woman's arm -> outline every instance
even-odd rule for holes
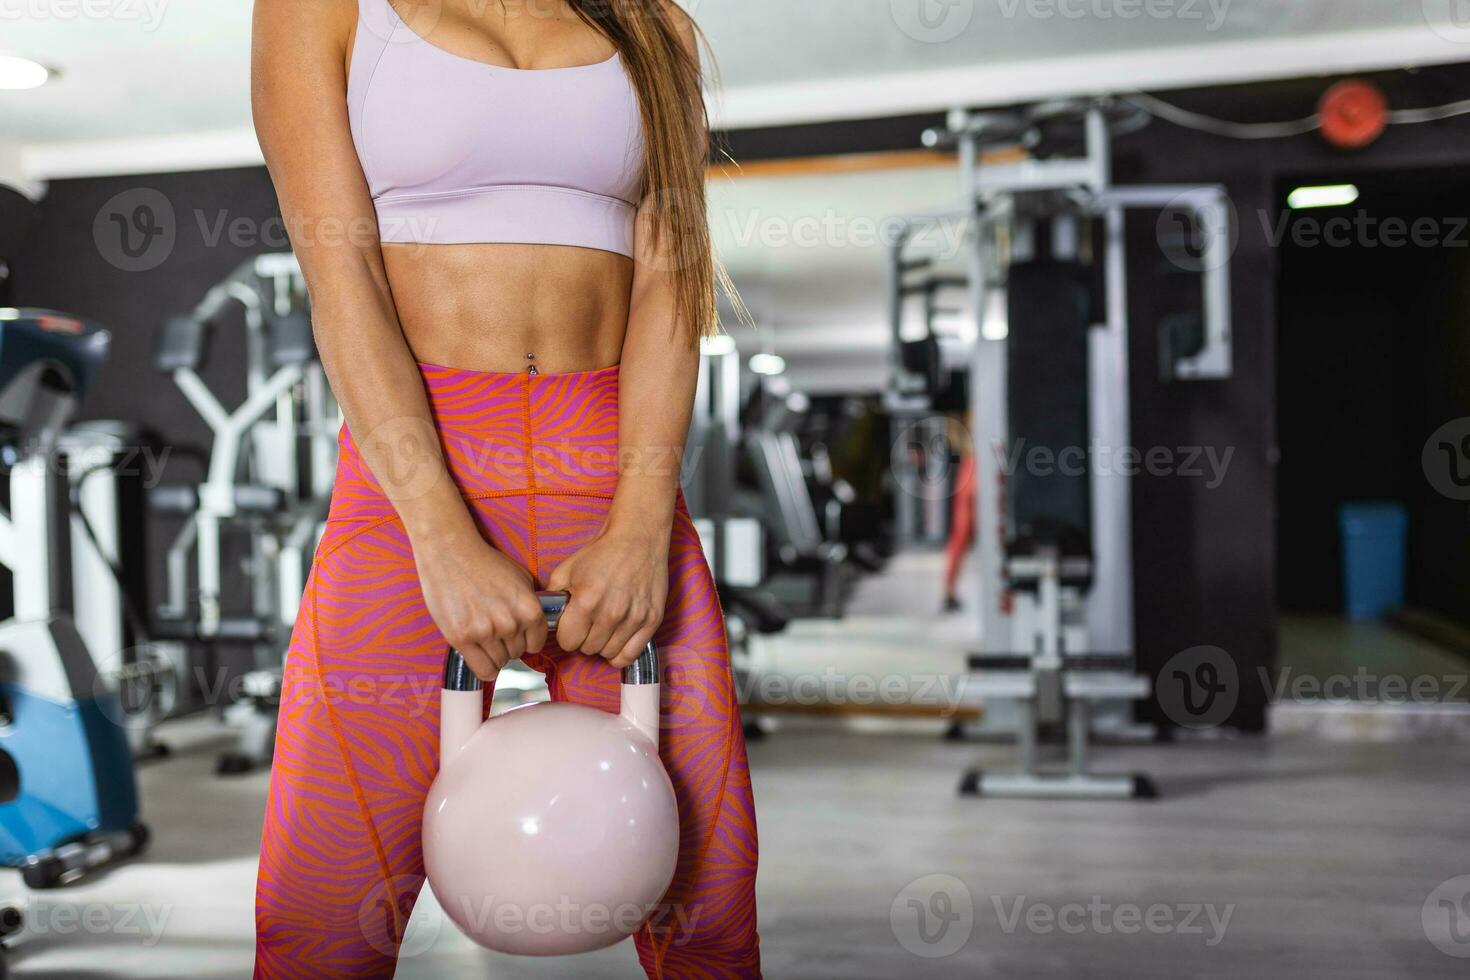
[[[636,224],[634,240],[635,263],[627,331],[623,345],[619,382],[619,479],[611,509],[599,536],[553,571],[548,587],[573,593],[558,626],[558,643],[565,649],[606,657],[620,668],[634,662],[663,620],[668,588],[668,559],[681,467],[697,383],[700,351],[690,344],[688,327],[677,315],[674,284],[677,245],[664,238],[655,246],[652,231],[652,202],[645,200]],[[668,15],[674,17],[687,48],[697,57],[694,27],[682,10],[666,1]]]
[[[510,659],[545,644],[545,624],[529,573],[485,544],[446,467],[421,376],[401,330],[386,274],[373,204],[351,138],[347,112],[346,77],[347,46],[357,19],[357,0],[255,0],[251,93],[256,127],[292,243],[310,292],[314,333],[328,377],[362,455],[398,513],[411,540],[428,609],[447,640],[462,652],[477,674],[488,679]]]

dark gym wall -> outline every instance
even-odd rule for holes
[[[283,248],[274,191],[263,167],[228,170],[54,181],[39,205],[35,222],[14,264],[15,299],[19,305],[49,307],[94,318],[114,331],[112,355],[102,381],[82,410],[85,418],[127,418],[159,430],[173,442],[197,445],[208,431],[170,379],[153,369],[153,348],[158,328],[166,316],[191,311],[207,291],[250,255]],[[131,221],[141,208],[156,216],[159,228],[174,228],[173,248],[139,257],[149,268],[131,271],[128,250],[138,251],[146,240],[136,224],[126,230],[131,242],[122,242],[125,226],[111,219],[116,215]],[[239,354],[226,345],[215,349],[206,379],[231,399],[243,396],[243,373],[230,363]],[[152,207],[159,198],[168,202],[173,216]],[[273,245],[262,244],[260,236],[277,236]],[[235,233],[219,230],[234,221]]]
[[[16,191],[0,185],[0,306],[11,305],[10,292],[10,276],[14,259],[21,250],[39,211],[37,205]]]
[[[1336,612],[1343,607],[1337,510],[1341,504],[1370,499],[1402,503],[1409,515],[1407,604],[1470,624],[1470,524],[1465,503],[1438,492],[1423,471],[1422,456],[1428,436],[1450,420],[1470,417],[1470,182],[1463,168],[1367,173],[1353,169],[1294,177],[1278,186],[1281,196],[1304,183],[1354,182],[1363,195],[1352,207],[1295,213],[1282,249],[1279,314],[1281,486],[1280,571],[1282,609]],[[1326,219],[1367,216],[1365,239],[1326,248],[1314,234]],[[1394,223],[1422,229],[1421,245],[1395,238]]]
[[[1177,652],[1199,644],[1225,648],[1241,670],[1242,693],[1231,722],[1250,731],[1264,727],[1266,694],[1257,671],[1274,667],[1276,646],[1278,437],[1276,423],[1278,384],[1321,385],[1321,376],[1278,378],[1278,332],[1296,326],[1279,322],[1276,286],[1282,255],[1271,239],[1284,206],[1279,187],[1290,175],[1403,171],[1429,167],[1464,167],[1470,163],[1470,118],[1435,123],[1391,128],[1376,144],[1357,152],[1334,149],[1314,134],[1283,140],[1245,142],[1209,136],[1160,123],[1119,142],[1115,169],[1120,182],[1217,182],[1226,185],[1238,214],[1239,239],[1233,269],[1236,374],[1228,383],[1197,386],[1162,385],[1151,380],[1158,345],[1152,327],[1169,308],[1167,292],[1148,286],[1146,262],[1134,261],[1131,294],[1134,438],[1139,446],[1212,445],[1236,450],[1227,480],[1215,491],[1187,481],[1145,478],[1135,483],[1135,520],[1160,532],[1135,537],[1135,575],[1140,660],[1154,674]],[[1170,101],[1196,111],[1247,122],[1302,118],[1311,115],[1321,93],[1337,79],[1327,78],[1170,94]],[[1447,67],[1369,76],[1384,87],[1395,107],[1429,106],[1461,99],[1470,87],[1470,68]],[[1152,222],[1138,220],[1129,228],[1135,255],[1160,255]],[[1149,720],[1167,722],[1155,703],[1144,712]]]

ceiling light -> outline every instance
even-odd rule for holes
[[[701,353],[707,356],[718,356],[733,353],[736,349],[734,338],[727,334],[719,334],[714,336],[701,338]]]
[[[769,376],[781,375],[786,369],[786,361],[778,355],[767,353],[759,353],[751,356],[748,363],[750,369],[754,374]]]
[[[0,90],[21,90],[37,88],[45,84],[51,76],[51,70],[39,63],[28,59],[12,56],[0,55]]]
[[[1288,206],[1294,210],[1351,205],[1359,199],[1359,190],[1354,184],[1299,187],[1288,196]]]

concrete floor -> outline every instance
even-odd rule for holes
[[[975,761],[998,768],[1008,761],[1004,747],[946,743],[929,737],[838,733],[807,722],[752,746],[763,850],[759,897],[766,972],[772,978],[1013,977],[1465,977],[1467,962],[1439,951],[1425,932],[1441,911],[1429,898],[1438,885],[1470,872],[1470,746],[1359,745],[1298,739],[1198,743],[1101,751],[1099,767],[1151,771],[1165,796],[1153,803],[1051,803],[960,800],[954,793],[958,772]],[[208,775],[216,744],[206,739],[140,774],[155,844],[147,858],[78,887],[25,898],[32,924],[13,944],[14,976],[35,978],[236,978],[248,975],[251,959],[251,892],[266,776],[223,781]],[[568,961],[512,961],[480,952],[455,932],[430,901],[417,910],[410,938],[421,950],[401,963],[399,978],[615,978],[637,976],[628,946]],[[1158,932],[1125,930],[1152,905]],[[22,895],[14,873],[5,873],[0,895]],[[916,908],[927,910],[928,944],[920,935]],[[195,727],[170,736],[180,742],[202,733]]]

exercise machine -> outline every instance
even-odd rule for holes
[[[109,333],[100,326],[73,316],[40,310],[0,309],[0,456],[8,472],[9,506],[0,520],[0,560],[12,575],[13,615],[0,626],[0,863],[21,868],[26,885],[40,889],[70,882],[99,867],[141,852],[149,836],[140,821],[132,758],[117,700],[77,627],[73,611],[90,597],[73,593],[70,490],[61,445],[66,424],[91,387],[109,352]],[[0,915],[0,931],[20,928],[20,912],[12,907]]]
[[[810,404],[806,395],[790,391],[783,378],[764,380],[753,393],[744,412],[743,452],[746,465],[754,480],[755,492],[744,495],[743,508],[757,516],[770,535],[772,564],[787,576],[801,577],[811,583],[806,595],[789,597],[803,615],[839,618],[855,575],[846,543],[829,539],[808,478],[798,434]]]
[[[885,514],[886,494],[880,491],[863,498],[856,487],[841,473],[845,466],[852,466],[855,452],[867,457],[872,451],[871,438],[862,439],[859,450],[851,444],[854,436],[873,435],[872,429],[863,427],[870,421],[871,407],[863,400],[847,396],[813,398],[799,440],[804,460],[803,469],[813,503],[820,517],[823,535],[827,541],[842,543],[847,549],[848,560],[864,573],[880,573],[892,553],[891,525]]]
[[[700,367],[685,457],[692,464],[682,478],[683,493],[712,572],[725,617],[726,632],[737,690],[749,690],[749,680],[761,671],[761,638],[784,631],[792,617],[784,605],[761,589],[767,575],[765,528],[757,517],[744,512],[734,490],[741,446],[741,374],[739,352],[728,335],[703,340]],[[754,721],[746,720],[747,734],[758,738],[763,733]]]
[[[967,771],[960,786],[963,794],[1012,797],[1130,799],[1154,793],[1147,776],[1102,776],[1091,771],[1089,749],[1094,736],[1142,737],[1148,732],[1131,722],[1131,705],[1151,689],[1135,667],[1131,568],[1131,487],[1126,468],[1094,466],[1094,452],[1123,452],[1129,445],[1126,211],[1139,209],[1183,216],[1202,281],[1196,330],[1169,329],[1161,372],[1167,381],[1206,381],[1230,376],[1230,206],[1221,186],[1115,186],[1111,180],[1111,139],[1141,124],[1138,112],[1104,99],[1048,103],[1015,113],[952,112],[945,129],[926,133],[926,145],[958,149],[964,202],[958,211],[909,217],[890,254],[894,317],[889,402],[894,409],[920,415],[934,402],[933,370],[915,370],[916,357],[905,346],[902,296],[914,289],[916,233],[941,221],[967,223],[966,281],[976,320],[968,367],[976,459],[981,650],[969,660],[966,693],[985,702],[990,725],[1015,732],[1020,764],[1015,772]],[[1047,733],[1060,734],[1067,750],[1063,768],[1049,767],[1042,758]],[[1024,159],[987,164],[986,150],[1027,150]]]
[[[268,763],[273,746],[283,660],[313,554],[329,507],[341,418],[314,345],[304,280],[292,254],[266,254],[248,261],[212,290],[190,315],[169,320],[162,331],[155,364],[172,378],[212,432],[206,478],[199,484],[155,489],[150,502],[155,510],[187,519],[167,553],[168,598],[159,611],[160,628],[176,641],[194,644],[246,644],[253,650],[253,667],[240,678],[240,696],[225,711],[226,719],[240,729],[239,747],[220,758],[220,773],[243,773]],[[236,309],[243,314],[245,331],[245,400],[230,410],[203,379],[212,340]],[[225,533],[244,533],[251,545],[244,566],[244,600],[227,609],[226,588],[233,586],[224,557]]]
[[[181,679],[188,673],[187,651],[182,644],[156,641],[151,622],[147,483],[161,455],[148,455],[155,441],[132,423],[109,420],[75,423],[60,437],[59,450],[65,462],[71,501],[70,537],[74,595],[87,597],[74,611],[75,624],[99,669],[117,695],[123,716],[122,722],[135,759],[144,760],[166,756],[169,748],[156,737],[156,727],[170,716],[178,704]]]

